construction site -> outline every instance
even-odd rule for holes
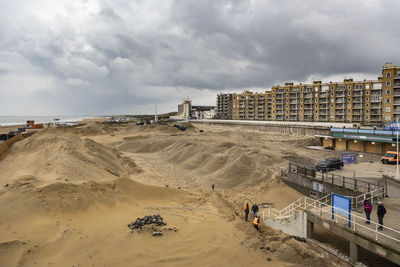
[[[273,266],[396,266],[400,263],[400,239],[399,210],[400,184],[393,176],[397,166],[381,164],[381,154],[359,151],[355,162],[344,165],[342,169],[324,173],[315,171],[315,165],[324,158],[340,157],[343,151],[336,149],[318,149],[332,127],[322,125],[289,127],[284,125],[225,124],[220,122],[202,121],[173,124],[160,123],[142,124],[129,123],[115,124],[87,121],[84,125],[38,129],[30,136],[20,137],[7,147],[7,152],[0,161],[0,265],[6,266],[243,266],[251,264]],[[245,222],[243,208],[246,203],[259,205],[260,231],[254,229],[252,221]],[[382,201],[387,209],[383,230],[378,229],[379,225],[376,213],[378,201]],[[362,202],[369,199],[373,206],[370,224],[366,224]],[[349,210],[343,210],[336,205],[343,199],[349,199]]]

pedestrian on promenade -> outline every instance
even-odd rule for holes
[[[253,219],[258,216],[258,213],[259,209],[257,204],[255,204],[252,206],[253,218]]]
[[[244,209],[245,217],[245,221],[248,221],[249,208],[249,204],[247,203],[244,208],[243,211]]]
[[[215,186],[216,185],[212,184],[212,190],[214,190]]]
[[[365,208],[364,209],[366,216],[366,220],[367,218],[366,224],[370,224],[370,215],[372,211],[372,206],[370,202],[368,201],[370,200],[364,200],[363,204],[361,205]]]
[[[259,231],[259,217],[255,217],[253,221],[253,224],[256,230]]]
[[[378,229],[381,230],[383,229],[383,218],[386,213],[386,210],[382,202],[383,201],[379,201],[378,203],[377,214],[379,222],[379,226],[380,225]]]

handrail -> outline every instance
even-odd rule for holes
[[[349,222],[348,216],[350,215],[350,221],[352,225],[352,230],[357,233],[357,228],[366,229],[366,230],[375,234],[375,240],[380,239],[377,237],[382,236],[391,239],[400,244],[400,239],[382,232],[378,231],[379,223],[370,220],[370,225],[374,226],[375,229],[371,229],[371,228],[363,224],[356,222],[361,220],[361,221],[365,222],[365,218],[338,208],[333,208],[333,206],[327,203],[329,199],[330,195],[327,195],[317,200],[304,196],[298,199],[281,210],[277,210],[271,207],[267,208],[267,214],[264,209],[262,212],[263,218],[264,220],[266,216],[275,219],[281,220],[296,213],[301,210],[309,210],[314,214],[322,218],[324,214],[335,215],[335,221],[342,220]],[[400,231],[386,226],[384,226],[384,229],[400,235]],[[318,209],[318,214],[312,211],[312,209]],[[331,211],[334,209],[334,212]],[[336,212],[339,211],[340,213]]]

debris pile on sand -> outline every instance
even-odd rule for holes
[[[140,229],[144,226],[146,225],[150,225],[161,226],[167,225],[164,221],[163,223],[163,219],[160,215],[156,214],[158,215],[149,215],[145,216],[142,218],[138,218],[134,221],[131,222],[128,226],[131,230]]]
[[[169,228],[162,228],[161,230],[161,227],[167,225],[163,220],[163,218],[161,215],[157,214],[158,215],[147,215],[142,218],[138,218],[134,221],[128,224],[128,227],[131,231],[133,234],[135,230],[140,233],[145,232],[152,232],[153,237],[154,236],[162,236],[163,232],[167,231],[171,231],[176,232],[179,230],[175,227]]]

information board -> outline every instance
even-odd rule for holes
[[[332,196],[332,219],[334,219],[334,213],[336,212],[342,214],[346,216],[348,215],[348,222],[349,228],[351,225],[351,199],[348,197],[343,196],[336,194],[333,193]]]
[[[356,153],[354,152],[348,152],[346,153],[342,153],[342,160],[344,164],[346,164],[355,163],[356,161]]]

